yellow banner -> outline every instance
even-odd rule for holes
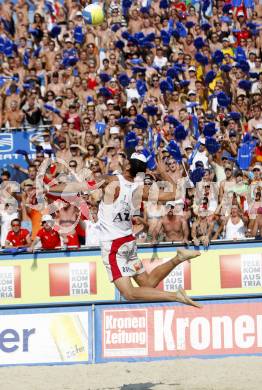
[[[64,252],[44,255],[38,255],[38,262],[33,262],[32,255],[4,256],[0,259],[0,306],[21,305],[55,304],[106,301],[113,301],[119,298],[113,284],[109,282],[106,270],[97,251]],[[222,248],[203,251],[201,256],[188,262],[184,262],[174,269],[160,284],[158,288],[168,291],[175,291],[180,288],[184,288],[192,296],[210,296],[262,294],[262,247],[258,246],[251,248],[231,245],[227,245]],[[139,256],[142,260],[148,272],[162,263],[171,259],[176,253],[176,247],[167,248],[148,248],[139,250]]]
[[[233,245],[228,245],[224,249],[212,249],[212,247],[207,251],[202,251],[200,257],[191,260],[191,262],[184,262],[173,270],[160,284],[158,288],[168,291],[175,291],[179,288],[183,288],[188,291],[188,294],[192,296],[214,296],[229,295],[262,294],[262,247],[248,248],[237,247]],[[149,272],[157,266],[166,261],[170,260],[176,253],[176,248],[171,252],[170,250],[166,251],[163,247],[162,250],[149,253],[142,253],[140,256],[146,268]]]
[[[0,306],[11,305],[40,304],[90,302],[115,300],[115,290],[114,285],[109,282],[105,268],[101,260],[100,256],[95,256],[90,252],[78,252],[76,257],[73,252],[67,253],[54,254],[54,257],[40,258],[33,263],[32,259],[29,254],[27,259],[22,259],[17,256],[10,260],[0,260]]]

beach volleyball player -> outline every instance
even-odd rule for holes
[[[180,289],[176,292],[171,292],[161,291],[155,288],[176,266],[183,262],[194,258],[200,256],[200,251],[181,249],[177,250],[176,255],[167,262],[158,266],[149,273],[144,268],[143,264],[137,255],[136,240],[132,233],[132,216],[135,210],[140,209],[142,200],[147,200],[149,196],[149,190],[143,184],[143,177],[146,170],[146,158],[143,154],[133,153],[130,158],[126,162],[122,174],[103,176],[102,186],[100,182],[98,185],[103,191],[103,197],[100,203],[98,217],[100,229],[101,251],[103,262],[107,270],[110,281],[113,282],[122,295],[126,300],[145,301],[175,301],[194,306],[201,307],[197,303],[193,301],[188,297],[183,289]],[[170,201],[175,199],[175,192],[169,192],[159,191],[157,199],[162,202]],[[65,188],[60,186],[56,188],[52,188],[52,191],[68,191],[69,187]],[[76,191],[76,184],[81,186],[85,183],[74,183],[72,188]],[[131,280],[133,278],[139,287],[134,287]]]

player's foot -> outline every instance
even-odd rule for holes
[[[180,289],[176,292],[177,297],[177,301],[197,308],[201,308],[202,306],[188,297],[185,291],[186,290]]]
[[[179,263],[181,263],[188,260],[192,259],[201,255],[201,252],[196,250],[178,249],[177,251],[177,255],[175,259],[179,261]]]

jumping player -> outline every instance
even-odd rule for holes
[[[133,153],[130,158],[125,164],[122,175],[103,176],[103,182],[98,184],[103,190],[103,197],[100,203],[99,208],[98,218],[100,229],[101,252],[103,261],[108,273],[110,281],[113,282],[123,297],[127,300],[154,301],[175,301],[190,305],[197,307],[201,307],[199,304],[193,301],[188,297],[183,289],[173,292],[161,291],[155,288],[176,266],[183,262],[194,258],[200,256],[200,251],[178,249],[176,255],[167,262],[157,267],[148,274],[145,270],[143,264],[137,255],[136,240],[132,233],[132,224],[131,220],[133,212],[141,207],[141,200],[147,200],[149,196],[148,186],[143,186],[143,180],[138,179],[146,172],[146,158],[143,154]],[[52,187],[52,191],[65,192],[74,190],[75,191],[84,190],[83,183],[73,183],[73,187],[60,185],[56,188]],[[169,192],[159,191],[157,199],[160,201],[165,202],[175,199],[175,192]],[[134,287],[131,281],[132,277],[139,287]]]

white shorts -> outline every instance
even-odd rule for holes
[[[142,273],[146,271],[145,270],[143,264],[137,255],[137,249],[135,237],[131,235],[119,238],[112,241],[101,241],[101,253],[104,264],[107,270],[109,278],[111,282],[121,277],[128,276],[129,278]]]

